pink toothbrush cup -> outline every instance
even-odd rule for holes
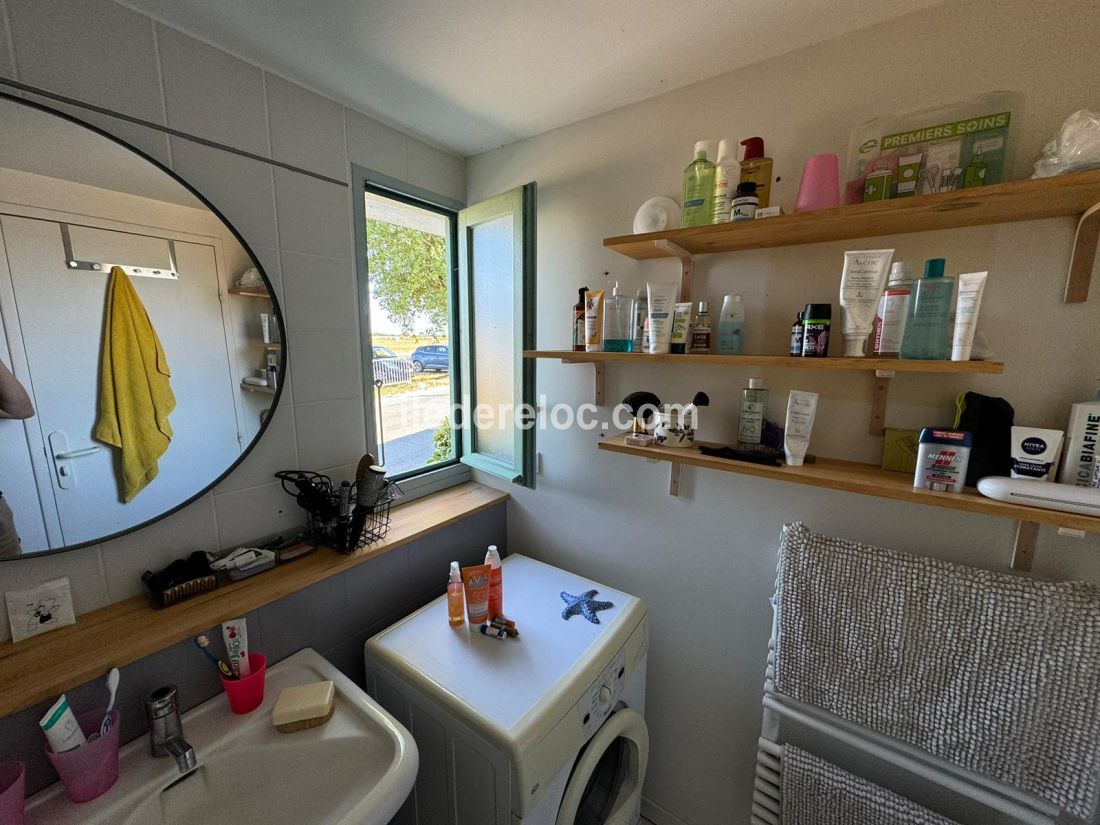
[[[795,213],[808,212],[840,206],[839,163],[837,155],[830,153],[813,156],[807,160],[803,171],[795,208]]]
[[[25,797],[25,765],[21,762],[10,761],[0,763],[0,822],[10,825],[23,825],[24,821]]]
[[[231,709],[235,714],[246,714],[256,709],[263,702],[266,671],[266,658],[263,654],[255,653],[250,653],[248,657],[251,672],[249,676],[239,679],[231,679],[221,676],[221,680]]]
[[[77,803],[90,801],[100,796],[113,786],[118,776],[119,712],[116,708],[111,714],[112,726],[107,733],[74,750],[56,753],[46,743],[45,751],[64,785],[70,799]],[[79,714],[76,719],[86,737],[98,734],[104,715],[104,709]]]

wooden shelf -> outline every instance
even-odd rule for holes
[[[1003,374],[1004,363],[992,361],[922,361],[891,358],[862,358],[848,357],[812,358],[760,355],[676,354],[623,353],[619,352],[579,352],[568,350],[524,350],[524,358],[560,360],[569,363],[601,363],[605,362],[674,363],[682,366],[695,365],[715,365],[731,367],[760,367],[822,370],[877,371],[949,374]]]
[[[264,343],[263,347],[267,351],[281,351],[284,346],[280,343]]]
[[[611,362],[674,363],[681,366],[694,365],[711,365],[731,367],[753,367],[811,369],[830,371],[862,371],[872,374],[872,403],[868,428],[869,434],[879,436],[884,432],[890,383],[895,374],[901,372],[939,374],[1003,374],[1004,363],[992,361],[924,361],[877,358],[805,358],[785,356],[622,353],[616,352],[578,352],[570,350],[525,350],[524,358],[560,360],[564,363],[591,363],[594,368],[594,402],[598,407],[606,404],[606,364]]]
[[[111,667],[121,667],[311,585],[508,499],[508,494],[470,481],[392,509],[391,527],[384,540],[352,555],[341,555],[324,548],[243,581],[230,584],[162,610],[154,610],[143,595],[79,616],[77,623],[18,643],[0,643],[0,718],[101,676]],[[195,667],[204,666],[197,657]]]
[[[621,435],[599,441],[598,449],[635,456],[651,460],[773,479],[810,486],[843,491],[942,508],[1007,518],[1026,524],[1042,524],[1100,534],[1100,518],[1019,505],[988,498],[969,487],[961,493],[937,492],[913,488],[911,475],[883,470],[874,465],[818,458],[815,463],[798,467],[782,466],[776,467],[705,456],[697,448],[683,449],[656,446],[638,447],[625,444]]]
[[[271,294],[265,289],[258,287],[229,287],[227,291],[231,294],[247,297],[262,298],[271,300]]]
[[[678,257],[776,247],[1069,216],[1080,216],[1065,296],[1066,302],[1082,302],[1087,297],[1100,227],[1100,170],[1092,170],[1051,178],[1018,181],[938,194],[860,204],[807,213],[733,223],[606,238],[604,247],[638,260],[668,257]]]
[[[249,392],[274,395],[276,391],[270,387],[250,384],[246,383],[243,380],[240,385],[241,389]]]

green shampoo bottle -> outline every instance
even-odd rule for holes
[[[712,220],[715,179],[715,165],[707,159],[707,141],[698,141],[695,145],[695,160],[685,168],[683,182],[683,202],[681,223],[684,228],[710,225]]]

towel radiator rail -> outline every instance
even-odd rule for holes
[[[936,759],[929,754],[878,734],[848,728],[822,717],[823,711],[772,693],[765,693],[763,701],[765,712],[764,736],[759,739],[751,818],[752,825],[779,825],[781,809],[780,784],[782,746],[768,738],[776,728],[767,718],[770,712],[868,755],[882,762],[919,777],[981,805],[1010,817],[1024,825],[1051,825],[1064,820],[1058,807],[1011,787]]]
[[[118,266],[130,277],[146,277],[178,280],[180,276],[178,272],[175,244],[174,240],[162,238],[167,244],[169,260],[169,268],[138,267],[124,264],[78,260],[74,255],[70,233],[70,224],[63,222],[59,222],[65,257],[65,264],[68,269],[109,273],[113,267]],[[120,231],[118,230],[103,230],[107,231]]]

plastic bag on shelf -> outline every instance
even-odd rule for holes
[[[1082,109],[1071,114],[1064,122],[1058,134],[1044,146],[1041,156],[1036,162],[1033,178],[1044,178],[1092,168],[1100,167],[1100,112]]]
[[[257,268],[251,267],[242,274],[236,285],[238,288],[261,288],[266,286]]]

